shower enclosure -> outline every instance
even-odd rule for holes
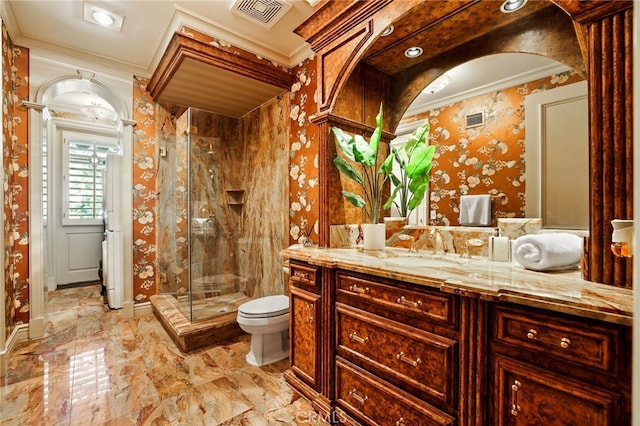
[[[167,138],[164,155],[161,159],[161,190],[158,196],[161,203],[160,211],[161,237],[159,254],[161,275],[159,293],[172,296],[171,303],[191,322],[223,316],[235,313],[239,305],[250,299],[254,292],[249,284],[250,279],[241,272],[242,266],[237,255],[243,234],[244,191],[240,175],[227,166],[236,167],[244,154],[242,144],[234,143],[239,137],[237,120],[213,114],[206,111],[190,108],[175,121],[175,143]]]

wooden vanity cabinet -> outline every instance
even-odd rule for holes
[[[631,383],[630,334],[629,327],[517,306],[494,304],[490,309],[491,335],[490,349],[489,400],[493,402],[488,412],[493,425],[530,425],[621,426],[630,424],[630,407],[624,402],[629,400]]]
[[[338,270],[335,274],[336,298],[335,308],[336,388],[336,411],[338,419],[351,424],[444,425],[456,424],[459,345],[458,340],[458,297],[424,287]]]
[[[483,299],[476,293],[463,289],[451,293],[442,291],[440,282],[416,284],[335,268],[331,265],[319,267],[292,260],[290,264],[291,312],[291,368],[284,374],[288,383],[308,399],[319,413],[334,423],[374,425],[540,426],[627,426],[631,424],[631,327],[517,304]]]
[[[290,289],[290,369],[285,374],[285,378],[289,384],[311,401],[317,401],[321,396],[321,356],[322,352],[321,341],[322,322],[321,269],[304,263],[297,262],[292,260],[289,267],[290,271],[289,285]]]

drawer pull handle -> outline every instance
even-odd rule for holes
[[[530,329],[527,333],[527,338],[531,340],[533,340],[537,338],[537,331],[534,329]]]
[[[395,425],[398,426],[404,426],[406,424],[403,417],[402,416],[396,421]]]
[[[368,294],[370,290],[368,287],[363,288],[358,286],[354,284],[349,287],[349,290],[356,293],[364,294]]]
[[[350,396],[357,401],[362,404],[363,404],[368,400],[368,396],[364,396],[364,397],[357,394],[357,389],[353,388],[349,393],[349,397]]]
[[[513,384],[511,386],[511,408],[510,412],[513,416],[517,416],[519,413],[521,409],[517,402],[518,392],[521,386],[521,382],[517,381],[519,380],[514,380]]]
[[[309,273],[307,272],[297,271],[297,269],[294,273],[294,276],[301,279],[308,280],[309,278]]]
[[[363,337],[358,336],[356,332],[353,332],[349,334],[349,338],[359,343],[364,344],[368,343],[369,339],[369,337],[368,336],[363,338]]]
[[[566,349],[569,347],[571,342],[569,338],[563,337],[561,340],[560,344],[561,348]]]
[[[400,351],[396,356],[396,359],[400,360],[409,364],[415,367],[419,365],[421,362],[420,358],[417,358],[414,360],[405,356],[404,352]]]
[[[399,297],[396,302],[399,304],[412,307],[415,308],[420,308],[422,304],[423,303],[419,300],[414,302],[407,299],[403,296]]]
[[[314,304],[312,303],[308,303],[306,306],[308,315],[306,321],[308,323],[312,323],[314,320],[314,315],[313,310]]]

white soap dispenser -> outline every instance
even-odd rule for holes
[[[509,257],[509,238],[501,236],[490,236],[488,249],[489,253],[489,260],[500,261],[506,262],[510,260]]]

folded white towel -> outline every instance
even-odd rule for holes
[[[548,233],[523,235],[515,240],[513,250],[514,259],[520,263],[525,268],[538,271],[557,270],[575,268],[580,263],[583,250],[582,243],[583,239],[574,234],[558,232],[559,233]]]
[[[460,210],[459,219],[460,225],[469,226],[489,226],[491,223],[491,198],[489,194],[483,194],[481,195],[464,195],[460,197]]]

